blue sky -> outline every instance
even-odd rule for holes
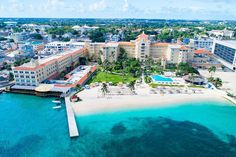
[[[236,1],[234,0],[0,0],[0,17],[38,17],[61,18],[139,18],[170,19],[187,19],[220,20],[236,20]]]

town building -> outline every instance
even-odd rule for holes
[[[33,50],[37,52],[44,50],[44,48],[45,44],[43,42],[35,41],[31,43],[33,47]]]
[[[51,42],[45,45],[44,53],[43,51],[42,53],[53,54],[60,52],[65,51],[69,49],[76,48],[80,48],[84,47],[85,43],[83,42],[60,42],[54,41],[56,42]]]
[[[16,43],[27,40],[29,37],[29,33],[25,32],[20,32],[22,33],[16,33],[12,34],[11,38],[16,42],[14,43]]]
[[[80,31],[82,33],[89,31],[98,29],[99,27],[92,26],[92,27],[85,25],[83,26],[74,26],[71,28],[77,31]]]
[[[236,69],[236,41],[228,40],[223,41],[215,40],[213,46],[212,52],[222,64],[230,69],[235,71]]]
[[[230,30],[225,29],[223,30],[213,30],[208,32],[208,33],[210,36],[213,35],[217,37],[227,37],[231,39],[234,35],[234,31],[230,31]]]

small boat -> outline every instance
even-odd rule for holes
[[[61,103],[60,99],[56,99],[52,101],[53,103],[60,104]]]
[[[54,106],[53,109],[59,109],[63,106],[60,105],[58,106]]]

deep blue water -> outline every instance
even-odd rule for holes
[[[81,137],[73,139],[69,139],[65,108],[58,110],[52,110],[54,104],[51,102],[54,98],[42,98],[33,96],[12,94],[2,94],[0,97],[0,157],[46,157],[57,156],[62,157],[66,156],[71,157],[146,157],[158,156],[173,157],[179,156],[184,157],[236,157],[236,107],[227,102],[193,102],[188,104],[171,107],[162,108],[110,113],[77,117],[77,121]]]

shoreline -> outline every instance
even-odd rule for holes
[[[104,113],[126,111],[144,109],[158,108],[176,106],[187,104],[193,102],[193,103],[207,101],[219,101],[231,103],[225,97],[214,91],[204,89],[202,94],[167,94],[163,95],[157,94],[152,94],[140,92],[136,95],[126,95],[107,97],[99,98],[95,95],[97,95],[97,89],[84,90],[77,95],[84,101],[73,103],[71,103],[76,116],[83,116]],[[149,91],[149,88],[142,91]]]

